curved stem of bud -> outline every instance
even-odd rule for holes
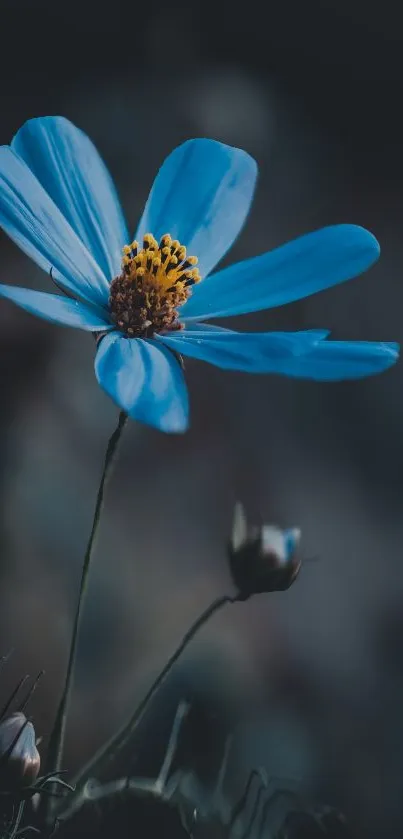
[[[88,583],[90,566],[103,506],[106,485],[111,472],[119,442],[128,417],[125,413],[121,411],[117,427],[109,439],[106,451],[103,470],[97,496],[92,526],[84,558],[78,600],[72,634],[64,687],[50,738],[45,769],[45,774],[59,772],[62,760],[65,736],[68,707],[72,690],[80,626]],[[39,819],[49,827],[53,820],[54,803],[51,798],[43,798]]]
[[[121,751],[125,746],[148,709],[150,703],[177,661],[198,632],[216,612],[226,605],[238,601],[238,596],[223,595],[212,602],[195,621],[184,635],[179,645],[155,680],[142,700],[139,704],[130,718],[95,754],[76,776],[73,781],[74,786],[85,783],[89,778],[93,778],[111,762]]]

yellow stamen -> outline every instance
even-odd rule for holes
[[[190,287],[201,280],[200,273],[196,267],[198,260],[195,256],[187,256],[186,247],[167,233],[161,237],[159,244],[152,234],[146,233],[143,237],[143,247],[139,249],[139,243],[135,241],[123,247],[122,274],[114,279],[111,284],[110,306],[112,317],[119,328],[130,337],[149,337],[158,331],[180,329],[181,325],[178,319],[178,307],[184,303],[192,292]]]
[[[172,240],[170,234],[164,234],[161,239],[160,242],[160,250],[170,245]]]

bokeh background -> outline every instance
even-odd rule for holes
[[[192,411],[191,431],[183,437],[169,437],[131,423],[125,436],[104,515],[84,625],[65,763],[72,771],[122,722],[196,615],[213,597],[232,589],[224,555],[235,499],[242,498],[252,519],[301,526],[303,555],[320,559],[306,565],[292,590],[229,607],[207,627],[175,674],[129,756],[135,772],[156,771],[177,698],[186,690],[200,706],[191,755],[198,765],[216,761],[217,744],[234,711],[240,726],[237,772],[259,761],[273,774],[300,779],[322,800],[344,811],[357,837],[397,836],[403,829],[401,798],[403,779],[403,653],[402,474],[403,373],[400,365],[378,378],[343,384],[323,384],[229,373],[191,361],[186,364]],[[327,327],[340,339],[403,340],[403,200],[402,140],[403,56],[399,6],[391,0],[249,2],[239,7],[221,0],[146,4],[122,2],[2,0],[0,43],[1,87],[0,142],[7,143],[27,117],[58,113],[70,118],[91,136],[111,169],[133,230],[158,166],[173,147],[192,136],[209,136],[247,149],[258,160],[261,177],[248,223],[224,263],[257,254],[323,225],[344,222],[360,223],[374,232],[382,245],[381,262],[363,277],[292,305],[231,321],[233,326],[252,330]],[[116,422],[116,411],[93,377],[94,346],[90,335],[41,322],[4,301],[0,307],[0,540],[0,650],[16,649],[3,678],[4,693],[22,673],[47,672],[31,706],[45,748],[62,682],[82,560],[106,441]],[[0,281],[50,290],[49,279],[1,234]],[[155,836],[161,830],[145,818],[141,834]]]

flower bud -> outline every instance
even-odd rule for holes
[[[245,600],[253,594],[285,590],[289,588],[295,580],[301,567],[301,562],[296,553],[301,534],[298,528],[284,530],[272,525],[248,527],[243,506],[238,502],[235,507],[232,535],[229,547],[229,561],[232,578],[239,594],[239,599]]]
[[[40,756],[36,746],[35,729],[22,712],[15,712],[0,723],[0,791],[13,791],[33,784],[38,776],[40,765]]]

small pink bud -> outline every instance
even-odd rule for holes
[[[15,712],[0,723],[0,789],[8,791],[32,785],[38,776],[40,768],[40,756],[36,746],[36,740],[34,727],[21,712]]]

